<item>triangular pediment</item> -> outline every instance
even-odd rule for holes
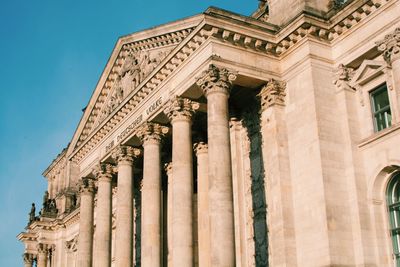
[[[92,96],[71,142],[70,151],[81,145],[126,98],[131,92],[135,90],[158,65],[192,32],[201,20],[201,15],[184,20],[187,23],[175,22],[126,36],[119,39],[107,64]]]
[[[357,71],[356,72],[350,83],[352,87],[356,87],[364,84],[368,82],[383,73],[387,66],[385,61],[373,60],[364,60]]]

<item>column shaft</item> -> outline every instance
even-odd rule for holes
[[[230,139],[228,101],[230,90],[231,82],[237,77],[225,69],[219,69],[211,64],[209,68],[196,83],[203,89],[207,99],[208,139],[209,173],[209,186],[211,230],[211,266],[230,267],[235,266],[235,251],[234,228],[233,205],[232,170],[231,162]]]
[[[47,245],[45,244],[40,244],[42,243],[38,244],[37,262],[37,267],[47,267],[47,258],[48,254]]]
[[[172,217],[173,219],[172,210],[172,201],[173,197],[172,190],[172,163],[168,163],[166,164],[165,165],[165,169],[167,176],[168,181],[167,182],[167,230],[167,234],[168,250],[167,248],[168,254],[168,262],[167,266],[170,267],[174,266],[173,265],[173,261],[172,260],[173,256],[172,252],[172,243],[173,245],[172,238]]]
[[[186,99],[177,97],[170,101],[169,105],[164,112],[167,114],[171,121],[172,127],[172,169],[173,175],[172,192],[173,196],[172,203],[172,234],[173,266],[177,267],[182,266],[188,267],[193,266],[194,261],[193,254],[193,169],[191,120],[195,109],[198,109],[198,104]]]
[[[80,215],[79,230],[78,253],[78,260],[77,264],[81,267],[92,267],[92,263],[93,259],[92,257],[93,247],[93,224],[94,192],[94,184],[92,179],[86,178],[82,178],[80,188],[80,194],[81,198],[80,203]]]
[[[141,266],[146,267],[153,267],[160,266],[161,262],[161,185],[160,146],[159,142],[150,142],[144,142],[144,168],[142,194],[142,236],[141,243],[142,262]]]
[[[206,267],[210,266],[210,228],[209,205],[209,196],[208,192],[209,188],[208,171],[208,157],[207,144],[203,143],[195,144],[195,151],[197,155],[197,196],[198,205],[197,203],[198,223],[198,238],[199,266]]]
[[[133,188],[133,159],[140,154],[140,150],[127,146],[119,146],[116,151],[115,156],[118,162],[118,179],[117,184],[118,188],[117,195],[116,226],[116,267],[130,267],[133,263]]]
[[[98,180],[98,193],[97,204],[96,227],[96,246],[95,250],[96,258],[96,267],[111,267],[111,228],[112,206],[112,187],[111,183],[112,179],[112,166],[108,164],[102,164],[99,166],[100,170],[97,174]]]

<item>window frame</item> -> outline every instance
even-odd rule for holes
[[[371,110],[374,129],[375,134],[376,133],[391,127],[392,125],[393,117],[390,96],[387,83],[385,82],[378,86],[373,89],[369,91]],[[378,110],[376,106],[375,96],[382,92],[382,91],[386,91],[388,105]],[[377,116],[377,115],[382,114],[383,114],[384,119],[385,123],[384,127],[381,129],[379,128]],[[390,120],[388,120],[387,113],[388,115],[388,110],[390,114]]]
[[[395,172],[391,177],[387,186],[386,195],[386,204],[388,215],[389,228],[389,232],[392,243],[392,253],[394,261],[396,267],[400,267],[400,172]],[[396,202],[392,202],[395,195],[397,197]]]

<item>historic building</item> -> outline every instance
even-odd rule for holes
[[[25,245],[23,259],[26,267],[58,267],[199,266],[203,267],[264,266],[308,267],[319,266],[400,266],[400,0],[272,0],[260,2],[258,10],[248,17],[211,7],[202,14],[125,36],[119,39],[70,143],[57,157],[44,173],[49,185],[38,217],[33,204],[28,226],[18,237]]]

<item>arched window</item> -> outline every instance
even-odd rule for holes
[[[392,241],[393,245],[393,250],[394,258],[396,263],[396,267],[400,267],[400,173],[396,173],[391,179],[388,186],[387,193],[387,203],[389,214]]]

